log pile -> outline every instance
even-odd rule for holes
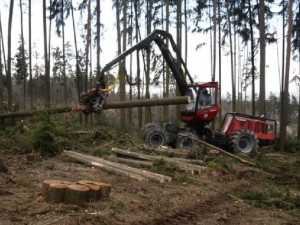
[[[191,173],[192,174],[200,174],[202,170],[203,171],[207,168],[203,166],[204,162],[200,160],[196,160],[180,158],[173,158],[162,156],[158,156],[148,155],[131,151],[116,148],[112,148],[112,152],[116,154],[117,157],[111,157],[112,160],[117,160],[125,162],[133,162],[131,158],[135,158],[134,162],[139,164],[141,165],[150,162],[153,166],[153,162],[159,160],[163,159],[165,161],[169,163],[171,163],[186,171]],[[117,156],[125,156],[128,158],[122,158]]]
[[[99,168],[106,171],[114,174],[126,176],[132,179],[134,179],[138,181],[150,180],[161,183],[168,182],[169,182],[173,179],[171,177],[156,173],[153,173],[145,170],[132,167],[122,164],[102,159],[98,157],[91,156],[79,153],[72,151],[68,151],[64,150],[64,153],[68,156],[79,162]]]
[[[111,185],[106,183],[95,182],[95,181],[80,180],[76,182],[63,181],[59,180],[44,180],[42,183],[42,187],[44,195],[47,201],[56,203],[75,204],[80,205],[92,201],[96,201],[102,198],[108,198],[111,190]]]

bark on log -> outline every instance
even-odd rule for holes
[[[172,158],[161,156],[156,156],[148,155],[140,153],[130,151],[121,149],[114,148],[113,147],[111,151],[118,154],[128,156],[135,158],[147,160],[152,161],[158,160],[162,159],[168,162],[173,163],[179,167],[186,169],[195,170],[199,171],[199,173],[203,170],[207,168],[205,167],[197,165],[196,165],[179,160],[181,159],[176,158]]]
[[[64,151],[65,153],[82,158],[83,158],[102,164],[118,169],[139,175],[140,175],[153,181],[156,181],[162,183],[165,181],[169,181],[169,183],[172,179],[171,177],[143,170],[131,167],[121,164],[113,162],[108,161],[100,158],[86,155],[82,154],[72,151]]]
[[[159,99],[153,99],[128,101],[109,103],[105,103],[102,108],[103,110],[112,109],[127,108],[140,107],[159,106],[168,105],[187,104],[190,102],[190,98],[187,96],[183,96],[179,97],[175,97]],[[31,111],[14,112],[6,113],[0,115],[0,119],[3,118],[7,118],[24,117],[31,116],[42,113],[47,113],[51,114],[62,113],[70,112],[72,111],[72,107],[60,107],[62,108],[43,109]]]
[[[119,169],[106,165],[103,164],[98,162],[92,161],[88,159],[79,156],[73,155],[75,154],[68,153],[65,151],[64,150],[65,154],[79,162],[89,165],[94,166],[101,169],[114,174],[126,176],[132,179],[134,179],[138,181],[144,181],[145,179],[145,178],[139,175],[129,172]]]
[[[92,202],[93,201],[100,199],[101,193],[101,187],[93,182],[91,181],[83,180],[79,180],[81,181],[77,181],[76,184],[84,185],[85,186],[89,188],[89,198]]]
[[[122,158],[111,155],[109,158],[111,161],[123,162],[133,164],[139,165],[145,167],[152,167],[153,163],[148,161],[136,160],[126,158]]]
[[[254,163],[237,156],[226,151],[220,148],[213,145],[200,140],[196,138],[189,137],[191,140],[192,138],[192,140],[207,146],[213,149],[215,149],[222,153],[223,154],[233,158],[245,164],[252,166],[256,166],[256,164]],[[184,136],[186,135],[181,135]]]
[[[79,205],[85,203],[89,201],[89,188],[83,185],[75,184],[73,184],[68,186],[65,192],[64,203],[69,204],[74,204]]]
[[[89,185],[96,186],[100,189],[98,189],[99,198],[108,198],[111,191],[111,185],[106,183],[99,182],[93,181],[84,180],[80,180],[76,182],[79,184],[85,185],[89,187]]]
[[[64,201],[66,190],[68,187],[68,185],[67,184],[57,183],[51,183],[48,188],[45,195],[47,200],[48,201],[58,203],[64,202]]]

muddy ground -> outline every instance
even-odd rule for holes
[[[26,155],[17,151],[6,153],[2,152],[2,158],[8,168],[9,173],[0,173],[0,224],[37,224],[41,225],[60,224],[82,224],[86,225],[97,224],[110,224],[114,225],[129,224],[135,225],[142,224],[148,225],[171,224],[231,224],[263,224],[290,224],[295,225],[300,223],[300,218],[296,213],[300,211],[284,210],[278,207],[259,207],[252,202],[242,198],[241,193],[246,189],[262,190],[276,183],[272,174],[263,174],[260,170],[256,170],[238,163],[232,162],[233,167],[227,168],[216,166],[216,163],[207,163],[207,170],[198,175],[181,174],[181,179],[175,179],[171,182],[161,184],[149,181],[140,182],[124,177],[111,174],[104,171],[77,163],[63,156],[42,159],[42,161],[30,162],[26,161]],[[49,203],[43,199],[42,194],[41,182],[46,179],[58,179],[70,181],[85,179],[109,183],[112,185],[112,190],[109,198],[80,206]],[[299,195],[298,183],[285,186],[292,194]],[[294,164],[300,161],[298,157],[288,155],[283,157],[294,159]],[[279,168],[273,172],[279,174]]]

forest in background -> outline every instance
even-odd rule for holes
[[[300,28],[300,1],[251,0],[235,1],[211,0],[185,1],[158,0],[154,1],[116,0],[111,3],[115,18],[114,28],[118,55],[156,29],[161,29],[175,33],[174,38],[181,54],[189,66],[188,49],[190,33],[205,33],[210,37],[208,43],[199,43],[198,48],[205,44],[210,46],[211,51],[210,58],[211,62],[210,69],[212,81],[222,80],[223,72],[222,67],[225,54],[230,57],[230,74],[232,90],[225,94],[226,98],[221,101],[222,89],[223,84],[219,82],[221,110],[220,114],[230,111],[243,112],[278,119],[281,125],[281,141],[284,146],[287,122],[298,119],[299,103],[296,95],[289,96],[289,85],[291,81],[299,84],[299,76],[290,77],[290,57],[299,64]],[[73,101],[77,101],[81,93],[94,86],[103,65],[101,43],[105,37],[106,19],[101,17],[101,5],[110,3],[98,0],[73,1],[69,0],[43,0],[42,8],[43,14],[43,43],[44,49],[35,49],[31,39],[34,23],[31,12],[32,4],[38,4],[34,1],[18,0],[6,1],[9,10],[7,31],[2,30],[2,18],[0,33],[1,42],[0,49],[0,107],[1,112],[32,109],[60,105],[68,105]],[[160,90],[159,98],[176,95],[176,88],[174,80],[157,49],[153,48],[133,56],[119,65],[120,82],[117,89],[110,94],[109,101],[147,98],[158,94],[150,90]],[[266,48],[272,43],[277,43],[278,31],[272,30],[274,18],[282,20],[282,39],[281,88],[281,96],[271,93],[268,97],[265,90]],[[133,118],[137,118],[138,128],[155,118],[167,119],[174,110],[165,107],[159,109],[149,108],[134,110],[119,110],[121,127],[125,127],[126,123],[132,124]],[[12,22],[17,9],[20,15],[18,23],[20,34],[11,34]],[[12,43],[12,35],[20,35],[18,43]],[[68,27],[68,35],[66,35],[66,22],[71,20],[72,27]],[[61,42],[54,43],[53,29]],[[136,83],[136,86],[129,85],[125,78],[128,73],[129,83]],[[16,54],[12,56],[12,47],[17,46]],[[237,55],[243,49],[243,61]],[[111,75],[107,75],[105,80],[113,80]],[[28,29],[28,36],[24,35],[24,29]],[[255,80],[259,80],[259,86],[255,87]],[[81,23],[74,19],[80,17]],[[251,97],[246,94],[250,89]],[[38,59],[43,58],[43,65]],[[1,12],[8,9],[1,8]],[[28,23],[23,22],[27,18]]]

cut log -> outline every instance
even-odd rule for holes
[[[64,202],[64,201],[66,190],[68,187],[68,185],[67,184],[57,183],[51,183],[48,188],[45,195],[46,196],[46,200],[52,202],[59,203]]]
[[[169,181],[169,183],[172,179],[171,177],[160,174],[154,173],[147,171],[131,167],[121,164],[113,162],[108,161],[100,158],[86,155],[82,154],[72,151],[63,151],[66,153],[90,160],[102,164],[118,169],[139,175],[140,175],[153,181],[154,181],[162,183],[165,181]]]
[[[65,192],[65,194],[64,203],[69,204],[73,204],[80,205],[89,201],[89,188],[86,186],[78,184],[73,184],[68,186]]]
[[[168,105],[187,104],[190,102],[190,98],[187,96],[183,96],[179,97],[175,97],[159,99],[149,99],[130,101],[126,101],[110,103],[105,103],[102,108],[104,110],[111,109],[141,107],[157,106]],[[13,112],[2,114],[0,115],[0,119],[8,118],[23,117],[32,116],[37,114],[46,113],[52,114],[61,113],[65,113],[70,112],[74,109],[73,108],[69,106],[67,107],[57,108],[47,109],[43,109],[32,111]]]
[[[192,140],[207,146],[212,149],[218,150],[221,153],[225,155],[235,159],[245,164],[252,166],[256,166],[256,164],[254,163],[237,156],[226,151],[220,148],[213,145],[200,140],[196,138],[193,138],[189,136],[190,140],[191,138]],[[181,135],[184,136],[186,135]]]
[[[89,165],[94,166],[98,168],[100,168],[108,172],[114,173],[114,174],[126,176],[132,179],[134,179],[140,181],[144,181],[145,179],[145,178],[137,174],[136,174],[126,171],[119,169],[106,165],[102,164],[98,162],[92,161],[88,159],[69,153],[67,151],[65,151],[64,150],[65,154],[79,162]]]
[[[161,156],[156,156],[148,155],[140,153],[130,151],[121,149],[113,148],[112,147],[112,152],[122,155],[129,156],[134,158],[143,159],[151,161],[159,160],[164,159],[162,160],[166,161],[170,163],[173,163],[179,167],[181,167],[184,169],[196,170],[200,172],[199,173],[203,170],[207,168],[205,167],[185,162],[180,159],[176,158],[172,158]]]
[[[122,162],[133,164],[139,165],[145,167],[152,167],[153,163],[148,161],[136,160],[130,159],[128,158],[124,158],[118,157],[111,155],[109,158],[111,161]]]
[[[100,189],[98,189],[99,191],[99,197],[102,198],[108,198],[111,191],[111,185],[107,183],[98,182],[94,181],[82,180],[77,181],[78,185],[79,184],[85,185],[89,187],[89,185],[96,186]]]

